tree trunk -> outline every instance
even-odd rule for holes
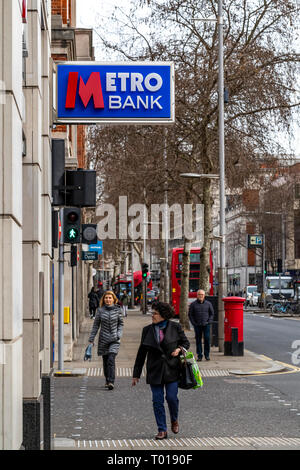
[[[209,290],[210,260],[211,234],[212,230],[211,229],[211,181],[207,179],[207,183],[205,183],[203,191],[204,217],[204,236],[203,247],[201,248],[200,259],[200,265],[199,288],[203,289],[207,294]]]
[[[179,311],[180,323],[183,329],[190,330],[190,325],[188,315],[188,305],[189,287],[190,265],[190,259],[191,241],[184,237],[184,244],[182,262],[181,281],[181,285],[180,306]]]

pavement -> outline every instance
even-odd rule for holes
[[[218,347],[211,347],[210,356],[210,361],[204,360],[198,364],[203,375],[217,375],[221,371],[228,371],[229,374],[236,375],[252,375],[282,372],[289,369],[287,365],[273,360],[263,355],[259,355],[244,349],[244,356],[225,356],[223,352],[220,352]],[[141,337],[141,332],[143,327],[151,323],[151,314],[143,315],[138,308],[128,310],[128,316],[124,318],[124,330],[119,353],[116,359],[116,367],[120,369],[132,369],[134,364]],[[79,339],[73,350],[73,362],[64,362],[64,371],[57,371],[57,363],[54,364],[54,375],[83,375],[88,373],[90,368],[98,368],[100,363],[97,354],[96,345],[93,349],[93,356],[91,361],[83,361],[85,348],[88,344],[88,338],[93,324],[93,320],[86,317],[81,326]],[[196,345],[195,340],[194,329],[184,331],[190,342],[190,348],[196,357]],[[97,345],[97,336],[94,344]]]

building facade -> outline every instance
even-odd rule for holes
[[[52,238],[52,138],[64,138],[66,145],[66,160],[68,168],[85,167],[85,127],[63,126],[56,128],[53,124],[53,73],[58,55],[61,60],[93,60],[92,37],[91,30],[76,29],[76,0],[0,0],[0,183],[1,187],[0,206],[1,242],[0,259],[1,267],[0,286],[0,450],[36,449],[46,449],[51,447],[50,391],[51,377],[57,358],[55,354],[55,329],[57,314],[56,297],[57,257]],[[73,318],[77,325],[66,325],[66,360],[71,359],[72,345],[76,338],[80,322],[86,311],[86,266],[79,261],[75,274]],[[69,267],[66,271],[66,289],[65,305],[71,305],[70,281],[71,273]]]

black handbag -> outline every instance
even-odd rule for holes
[[[193,388],[197,386],[197,382],[194,376],[192,369],[192,364],[186,361],[186,359],[184,351],[182,349],[184,359],[183,363],[182,363],[180,375],[178,383],[178,387],[182,389],[189,389]]]

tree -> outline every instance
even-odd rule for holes
[[[230,99],[225,111],[226,173],[227,185],[232,188],[250,187],[259,171],[261,162],[278,155],[285,150],[281,148],[278,132],[289,132],[293,109],[299,105],[295,100],[295,72],[299,58],[295,51],[292,39],[296,14],[295,2],[287,0],[224,0],[224,57],[225,85],[229,92]],[[168,147],[175,159],[168,172],[170,179],[179,183],[179,170],[186,165],[185,169],[209,173],[218,172],[217,150],[218,146],[218,110],[217,87],[218,68],[217,51],[217,25],[212,22],[199,22],[197,18],[204,16],[217,18],[217,6],[214,0],[171,0],[139,2],[142,6],[147,3],[146,16],[142,18],[142,10],[136,8],[136,1],[127,17],[123,13],[119,43],[111,43],[108,38],[102,37],[103,45],[130,60],[174,60],[176,68],[176,122],[168,137]],[[212,203],[210,183],[208,181],[203,187],[202,197],[205,208],[206,225],[201,267],[201,280],[208,287],[209,259],[209,246],[211,235],[211,211]],[[238,162],[241,168],[237,174],[233,165]],[[115,18],[119,18],[121,11],[116,9]]]

